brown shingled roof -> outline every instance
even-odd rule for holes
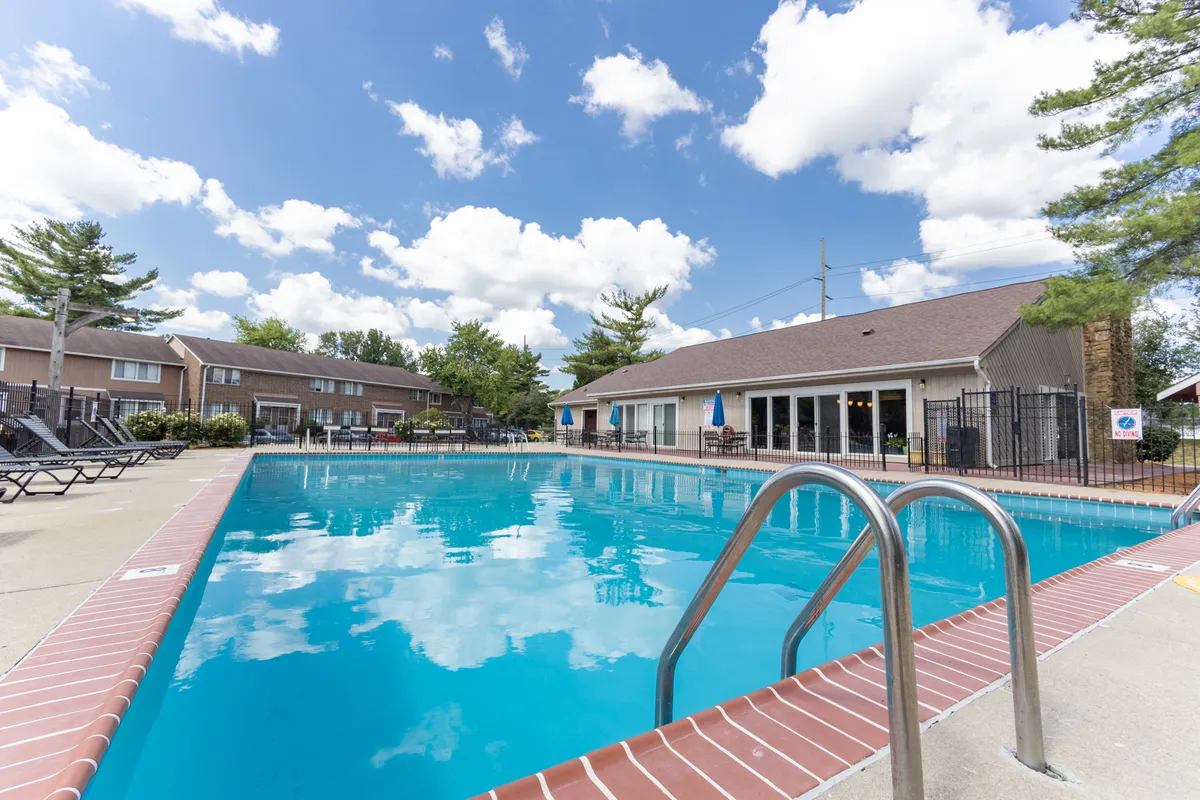
[[[173,337],[183,344],[205,364],[232,367],[249,370],[329,378],[381,385],[445,391],[428,377],[401,368],[301,353],[293,353],[255,346],[221,341],[192,336],[177,335]]]
[[[73,354],[183,365],[183,360],[166,342],[162,336],[114,331],[92,327],[85,327],[68,336],[66,353]],[[13,316],[0,316],[0,346],[49,351],[52,343],[53,323],[48,320]]]
[[[588,402],[600,395],[640,392],[716,384],[735,384],[778,377],[782,378],[974,358],[980,356],[1019,320],[1019,306],[1037,301],[1045,291],[1042,281],[1013,284],[828,319],[828,320],[680,348],[656,360],[618,370],[559,398],[555,404]]]

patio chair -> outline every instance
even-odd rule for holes
[[[705,452],[714,451],[722,451],[724,447],[724,443],[722,437],[722,432],[717,430],[705,430],[703,433],[703,444]]]
[[[17,456],[0,446],[0,467],[9,465],[48,466],[78,466],[84,469],[84,480],[90,483],[102,478],[117,479],[133,461],[134,455],[102,455],[80,456],[49,455],[48,454]],[[86,470],[99,465],[99,471],[91,474]],[[115,474],[107,474],[115,468]]]
[[[735,453],[744,449],[746,445],[747,436],[747,432],[738,432],[727,426],[721,433],[722,447],[723,451],[729,453]]]
[[[627,444],[638,447],[646,448],[647,442],[648,432],[644,430],[639,430],[626,434],[624,441]]]
[[[33,416],[13,417],[8,419],[35,436],[40,443],[58,455],[64,456],[85,457],[109,455],[133,455],[130,467],[145,463],[153,455],[151,451],[142,447],[118,446],[111,446],[72,448],[63,443],[40,418]]]
[[[0,490],[0,502],[7,504],[13,502],[23,494],[30,496],[41,495],[63,495],[80,479],[89,484],[96,479],[85,476],[82,466],[73,464],[43,464],[27,463],[22,459],[17,459],[10,456],[6,458],[0,457],[0,480],[15,487],[15,492],[9,496],[5,490]],[[29,489],[33,480],[40,475],[50,477],[59,488]]]
[[[83,443],[82,448],[92,448],[92,447],[121,449],[127,452],[147,452],[151,458],[156,460],[173,457],[173,455],[168,455],[154,445],[158,443],[148,443],[144,442],[126,443],[115,440],[83,419],[76,419],[73,424],[78,425],[92,435]]]
[[[108,432],[107,438],[111,444],[145,445],[152,445],[163,457],[173,459],[189,446],[189,442],[179,441],[156,441],[152,442],[138,439],[132,434],[122,420],[118,419],[114,420],[106,417],[98,417],[99,422],[104,430]]]

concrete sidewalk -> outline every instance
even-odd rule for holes
[[[128,470],[117,480],[102,479],[91,485],[77,484],[64,496],[19,497],[12,505],[0,505],[0,674],[7,670],[107,578],[166,521],[204,486],[238,451],[223,449],[188,450],[175,460],[156,461]]]
[[[972,702],[922,734],[926,800],[1091,800],[1168,800],[1200,797],[1200,615],[1200,595],[1170,582],[1039,663],[1047,759],[1062,779],[1034,773],[1016,761],[1012,691],[1009,684]],[[822,795],[823,800],[885,800],[892,797],[890,763],[886,757],[847,778]],[[1196,575],[1200,564],[1185,572]]]

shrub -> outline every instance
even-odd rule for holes
[[[395,423],[393,427],[394,432],[397,437],[403,440],[409,439],[415,427],[414,420],[400,420]]]
[[[186,441],[189,437],[189,414],[185,411],[177,411],[165,417],[166,429],[167,433],[172,440],[179,441]],[[198,417],[191,417],[191,435],[190,440],[193,444],[201,440],[201,425]]]
[[[210,444],[214,446],[237,446],[249,434],[249,425],[240,415],[230,412],[215,415],[206,420],[203,425],[203,437]]]
[[[1143,431],[1143,438],[1137,445],[1137,456],[1139,461],[1165,462],[1171,459],[1181,440],[1181,434],[1171,427],[1161,426],[1146,426]]]
[[[166,415],[161,410],[147,410],[128,415],[123,421],[137,440],[151,441],[158,441],[163,439],[167,428]]]
[[[442,410],[434,408],[429,408],[414,416],[412,421],[415,428],[429,428],[433,429],[440,428],[447,429],[451,427],[449,418]]]

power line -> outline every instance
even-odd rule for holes
[[[941,254],[956,250],[979,247],[984,245],[1037,235],[1039,238],[1018,242],[993,248],[987,248],[949,256],[942,258],[955,258],[974,254],[978,252],[985,252],[1030,244],[1055,238],[1051,235],[1046,235],[1046,231],[1038,231],[1005,238],[990,240],[933,251],[840,265],[827,267],[831,270],[842,270],[851,268],[892,262],[900,259],[919,260],[932,260]]]

